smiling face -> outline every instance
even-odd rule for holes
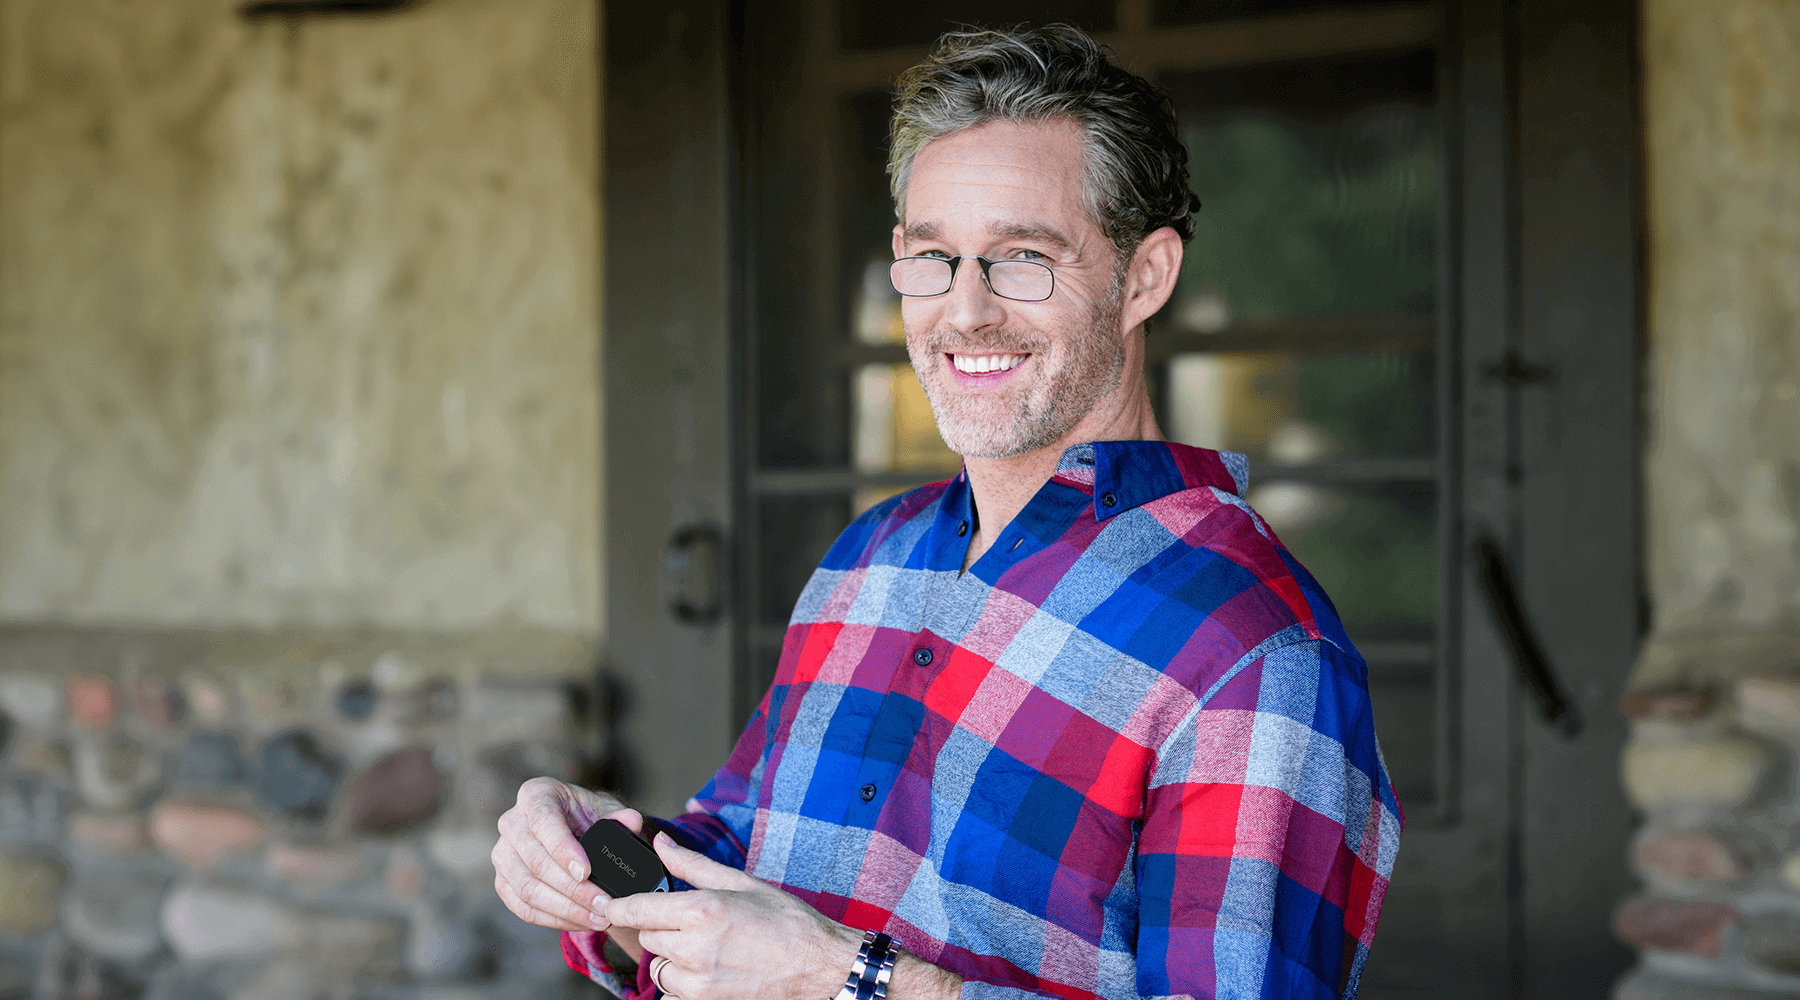
[[[1086,206],[1081,173],[1085,155],[1079,127],[1061,121],[1028,125],[993,122],[929,142],[914,159],[906,189],[906,219],[894,234],[896,256],[982,256],[991,260],[1028,259],[1047,264],[1055,274],[1054,294],[1042,302],[1023,302],[997,297],[983,281],[977,261],[963,261],[951,291],[939,296],[904,298],[901,309],[910,357],[949,448],[967,457],[1005,458],[1052,446],[1079,443],[1085,426],[1105,427],[1110,412],[1125,406],[1126,335],[1120,316],[1126,273]]]

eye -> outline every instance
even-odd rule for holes
[[[946,260],[950,259],[950,255],[940,250],[928,250],[914,256],[927,257]]]
[[[1020,249],[1013,254],[1011,259],[1031,260],[1041,262],[1047,262],[1052,259],[1047,255],[1038,251],[1030,249]]]

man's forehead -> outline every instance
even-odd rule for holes
[[[913,158],[909,174],[915,178],[921,173],[954,173],[1009,172],[1033,175],[1040,181],[1053,178],[1058,181],[1080,177],[1087,153],[1082,130],[1076,123],[1063,119],[1032,122],[991,121],[926,141]]]
[[[996,240],[1015,240],[1047,244],[1057,249],[1073,251],[1077,248],[1073,239],[1056,227],[1039,224],[992,221],[985,227],[987,234]],[[922,221],[906,224],[902,236],[908,243],[917,242],[938,241],[946,238],[942,229],[933,221]]]
[[[930,141],[917,154],[908,177],[903,235],[906,241],[944,239],[981,232],[995,239],[1026,238],[1070,248],[1082,241],[1082,221],[1089,221],[1082,178],[1085,150],[1080,129],[1073,123],[1059,120],[1035,123],[992,122]]]

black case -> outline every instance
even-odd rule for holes
[[[596,822],[579,840],[589,859],[590,879],[610,897],[618,898],[644,892],[668,891],[668,872],[650,845],[617,820],[603,819]]]

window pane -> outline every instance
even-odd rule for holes
[[[1111,31],[1114,26],[1113,0],[961,0],[953,6],[904,3],[870,3],[865,0],[839,0],[838,11],[842,47],[847,50],[865,50],[915,46],[922,50],[942,33],[969,25],[992,27],[1029,23],[1039,25],[1061,22],[1077,25],[1091,32]]]
[[[1158,26],[1176,26],[1268,15],[1290,14],[1334,8],[1378,6],[1370,3],[1347,3],[1342,0],[1152,0],[1152,22]],[[1396,5],[1390,0],[1382,0],[1379,6],[1390,8]]]
[[[1342,354],[1312,357],[1291,352],[1236,352],[1178,354],[1168,363],[1167,432],[1174,441],[1247,453],[1259,465],[1307,465],[1347,458],[1429,458],[1434,451],[1435,361],[1430,352],[1390,355]]]
[[[810,575],[851,518],[847,498],[842,495],[815,497],[765,497],[758,502],[759,597],[755,625],[779,628],[786,623]]]
[[[1385,763],[1396,792],[1404,807],[1410,810],[1430,804],[1436,799],[1436,752],[1440,729],[1434,677],[1426,671],[1407,678],[1381,677],[1373,664],[1369,686],[1371,703]]]
[[[888,344],[903,345],[905,341],[900,309],[901,298],[894,288],[890,276],[890,266],[894,263],[891,251],[885,246],[868,251],[859,281],[853,289],[852,302],[852,332],[857,341],[867,344]]]
[[[857,369],[854,395],[856,406],[855,462],[858,472],[923,471],[953,475],[961,466],[961,458],[943,443],[927,398],[910,364],[869,364]]]
[[[1428,484],[1395,484],[1376,486],[1350,486],[1274,478],[1259,482],[1252,467],[1252,487],[1246,498],[1331,597],[1354,643],[1432,638],[1437,607],[1437,557],[1434,492]]]
[[[892,288],[887,269],[893,259],[890,236],[896,220],[885,170],[892,96],[887,89],[852,94],[844,102],[846,153],[838,162],[841,271],[850,338],[867,344],[903,343],[899,313],[899,297]]]
[[[798,338],[765,337],[752,343],[758,361],[756,378],[757,430],[757,466],[764,469],[841,468],[849,461],[846,382],[824,366],[808,363],[816,352]]]
[[[1169,318],[1180,328],[1209,334],[1243,322],[1356,315],[1430,315],[1436,306],[1439,145],[1433,102],[1435,57],[1429,52],[1382,60],[1259,67],[1225,73],[1177,74],[1166,79],[1178,109],[1194,189],[1204,201]]]

